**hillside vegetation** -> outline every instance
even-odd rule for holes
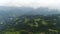
[[[13,18],[10,19],[9,24],[9,26],[7,23],[5,28],[1,30],[0,34],[10,34],[8,33],[13,34],[60,34],[60,14],[55,14],[57,15],[49,15],[45,16],[41,15],[25,15]]]

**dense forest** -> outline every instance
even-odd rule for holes
[[[59,10],[51,9],[53,10],[46,8],[39,8],[35,9],[27,7],[22,7],[24,8],[20,7],[21,8],[14,7],[0,7],[0,34],[60,34],[60,11]]]
[[[6,24],[4,29],[3,30],[2,28],[0,33],[3,34],[3,33],[6,34],[10,34],[8,33],[12,34],[16,33],[14,34],[60,34],[60,14],[55,14],[57,15],[53,14],[55,15],[49,15],[45,16],[41,15],[23,15],[18,17],[12,18],[10,20],[8,25],[8,23]],[[2,24],[1,23],[1,25],[2,25]]]

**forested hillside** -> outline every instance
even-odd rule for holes
[[[2,34],[10,34],[8,33],[13,34],[60,34],[60,14],[55,14],[53,15],[49,15],[45,16],[41,15],[24,15],[10,19],[9,22],[9,24],[6,24],[5,28],[1,30],[0,34],[1,33]],[[2,24],[1,23],[1,25],[2,25]]]
[[[0,0],[0,34],[60,34],[60,0]]]
[[[10,34],[8,33],[13,34],[60,34],[59,31],[60,33],[60,11],[58,10],[45,8],[42,7],[34,9],[35,8],[27,7],[0,7],[0,34]]]

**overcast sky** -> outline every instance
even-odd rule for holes
[[[21,7],[19,6],[24,6],[37,7],[49,7],[60,8],[60,0],[0,0],[0,6],[16,6]]]

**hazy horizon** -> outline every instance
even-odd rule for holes
[[[46,7],[56,9],[60,9],[60,0],[0,0],[0,6],[8,6],[15,7],[13,6],[18,7],[32,7],[36,8],[41,7]]]

